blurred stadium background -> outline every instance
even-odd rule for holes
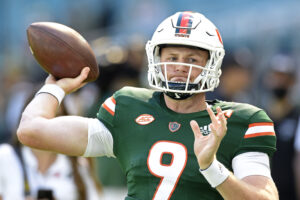
[[[291,97],[294,104],[298,107],[300,102],[299,83],[300,71],[298,67],[300,63],[300,0],[261,0],[257,1],[249,0],[230,0],[226,1],[194,0],[87,0],[66,1],[56,0],[0,0],[0,125],[0,141],[5,142],[14,134],[18,121],[19,114],[26,96],[45,79],[46,73],[41,70],[29,51],[26,35],[26,29],[32,22],[41,21],[52,21],[64,24],[73,28],[82,34],[90,43],[96,55],[101,74],[98,80],[66,99],[72,113],[88,116],[93,116],[104,99],[117,89],[125,85],[148,87],[146,78],[147,64],[144,53],[144,46],[160,21],[175,12],[188,10],[201,12],[215,23],[223,38],[226,54],[223,66],[224,70],[234,64],[247,71],[245,76],[241,76],[241,80],[228,79],[235,85],[240,85],[228,99],[252,103],[262,107],[266,105],[265,78],[271,64],[271,60],[279,54],[288,56],[290,60],[290,65],[296,68],[297,82],[293,89]],[[113,194],[122,196],[125,192],[125,181],[115,161],[107,158],[102,158],[98,160],[99,176],[104,186],[107,196]],[[211,97],[218,96],[218,93],[212,93]],[[106,199],[115,198],[110,196]]]

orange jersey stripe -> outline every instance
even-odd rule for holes
[[[112,95],[111,99],[114,104],[116,104],[116,101]]]
[[[104,102],[102,105],[104,109],[106,109],[113,117],[115,113],[116,112],[113,112]]]

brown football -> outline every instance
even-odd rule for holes
[[[37,22],[30,25],[27,30],[27,37],[28,41],[31,51],[35,58],[44,70],[49,73],[53,75],[56,79],[65,78],[73,78],[79,75],[83,67],[89,66],[90,70],[88,77],[85,82],[93,81],[97,79],[99,75],[99,70],[95,56],[90,46],[86,40],[77,32],[71,28],[67,26],[58,23],[50,22]]]

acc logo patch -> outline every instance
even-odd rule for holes
[[[152,115],[148,114],[143,114],[139,116],[138,116],[135,121],[136,123],[142,125],[146,125],[152,123],[155,119]]]
[[[171,132],[175,132],[179,130],[181,126],[182,125],[177,122],[169,122],[169,129]]]

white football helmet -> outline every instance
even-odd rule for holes
[[[151,87],[163,91],[169,96],[175,99],[184,99],[195,93],[199,93],[203,92],[212,91],[219,85],[219,78],[221,74],[221,69],[220,69],[225,52],[223,47],[223,43],[220,35],[215,25],[200,13],[185,11],[187,12],[178,12],[164,20],[157,28],[151,40],[147,42],[146,49],[148,60],[148,80]],[[206,64],[206,66],[202,66],[176,62],[160,62],[160,45],[179,45],[196,47],[210,51],[209,52],[209,59]],[[166,69],[167,65],[185,65],[190,67],[189,73],[186,83],[178,82],[172,82],[167,80],[167,74]],[[190,74],[193,68],[199,68],[203,70],[198,77],[192,82],[190,82]]]

